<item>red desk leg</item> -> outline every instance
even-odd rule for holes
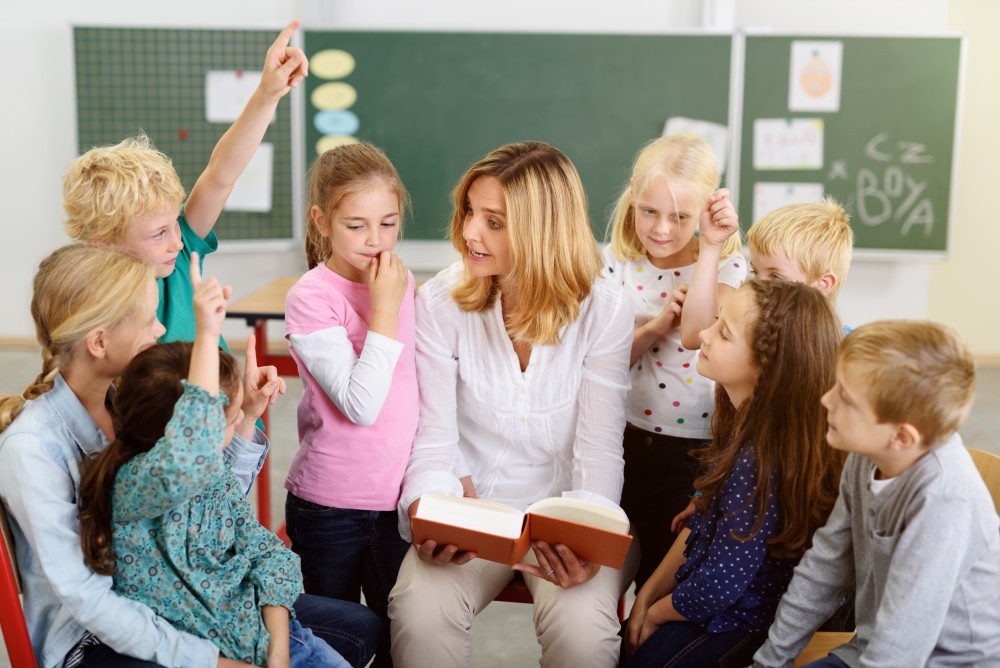
[[[269,455],[264,461],[261,469],[257,477],[258,520],[267,529],[271,529],[271,493],[270,486]],[[269,364],[267,346],[266,319],[260,319],[255,322],[254,330],[255,336],[255,343],[258,365],[265,366]],[[269,408],[266,407],[261,417],[264,427],[265,435],[269,436]]]

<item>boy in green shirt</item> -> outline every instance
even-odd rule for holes
[[[167,329],[160,342],[194,340],[193,295],[190,284],[191,252],[201,257],[216,250],[219,244],[213,229],[234,185],[255,153],[281,98],[307,75],[308,62],[302,50],[289,46],[289,40],[301,22],[294,20],[281,33],[266,53],[261,81],[236,121],[219,140],[205,169],[184,202],[184,190],[169,158],[153,146],[145,134],[125,139],[117,145],[94,147],[72,162],[63,179],[63,205],[67,215],[65,230],[75,240],[117,245],[154,264],[160,295],[157,317]]]

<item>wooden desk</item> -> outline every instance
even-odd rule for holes
[[[267,329],[268,322],[272,320],[284,320],[285,296],[293,284],[298,280],[298,276],[285,277],[277,279],[246,296],[229,304],[226,317],[244,319],[254,330],[257,361],[260,366],[274,365],[281,376],[298,376],[297,366],[288,352],[271,353],[268,346]],[[258,519],[264,527],[271,529],[271,494],[269,461],[267,457],[257,478]],[[268,433],[269,411],[266,407],[262,417],[266,433]],[[277,533],[285,541],[283,525]]]

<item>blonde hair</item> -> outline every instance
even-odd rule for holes
[[[553,146],[539,142],[521,142],[497,148],[470,167],[454,189],[454,211],[451,227],[451,243],[468,263],[468,249],[463,234],[469,188],[479,177],[492,176],[499,181],[506,207],[506,229],[512,267],[508,275],[501,277],[475,277],[467,270],[451,294],[464,311],[482,311],[492,307],[499,290],[516,297],[506,317],[507,331],[514,341],[532,344],[552,344],[558,342],[560,329],[576,320],[580,311],[580,304],[588,295],[602,268],[599,249],[590,227],[586,198],[577,170],[567,156]]]
[[[955,331],[943,325],[927,321],[887,320],[863,325],[850,333],[841,344],[838,363],[861,375],[867,388],[867,395],[879,422],[904,423],[913,424],[921,434],[925,447],[931,448],[942,444],[963,424],[971,409],[975,393],[975,364],[967,347]]]
[[[779,251],[795,262],[811,284],[827,272],[833,273],[838,279],[830,294],[833,298],[838,294],[851,264],[854,234],[849,224],[849,216],[835,199],[828,197],[820,202],[787,205],[767,213],[752,225],[746,235],[752,261],[755,255],[773,256]]]
[[[119,243],[124,240],[131,224],[137,218],[169,208],[179,211],[185,192],[169,157],[156,149],[147,135],[141,132],[134,137],[126,138],[118,144],[94,147],[70,163],[63,177],[63,207],[67,216],[64,226],[68,235],[75,240]]]
[[[42,371],[22,394],[0,398],[0,431],[6,429],[22,410],[26,400],[33,399],[52,389],[56,375],[79,343],[95,328],[112,329],[123,321],[145,298],[154,275],[152,267],[131,255],[110,246],[74,243],[58,249],[42,261],[35,276],[31,308],[36,330],[36,337],[42,349]]]
[[[615,256],[621,261],[632,261],[646,257],[646,251],[636,231],[635,221],[634,194],[640,193],[656,178],[681,181],[690,186],[706,202],[719,185],[718,168],[710,147],[701,138],[683,133],[659,137],[644,145],[637,154],[632,167],[630,178],[617,199],[609,221],[610,247]],[[721,257],[726,258],[742,252],[739,229],[724,244]]]
[[[409,197],[396,169],[388,158],[381,150],[369,143],[358,143],[339,146],[326,151],[316,159],[310,168],[305,249],[307,264],[310,269],[326,261],[332,253],[330,238],[321,235],[312,218],[311,211],[313,206],[318,207],[328,217],[332,215],[344,197],[366,190],[375,182],[381,182],[397,194],[400,213],[400,230],[403,223],[403,215],[409,204]]]

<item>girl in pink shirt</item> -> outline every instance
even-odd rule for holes
[[[286,301],[286,334],[305,389],[298,411],[299,446],[287,477],[286,522],[293,549],[301,558],[305,592],[357,602],[363,589],[366,603],[382,618],[383,632],[373,666],[390,666],[387,599],[409,544],[399,537],[395,510],[418,419],[418,400],[414,356],[414,278],[393,253],[408,197],[395,168],[380,150],[366,143],[334,147],[319,157],[311,168],[306,253],[310,269],[289,291]]]

